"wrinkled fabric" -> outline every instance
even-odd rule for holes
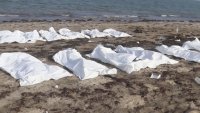
[[[117,70],[115,68],[111,69],[110,69],[103,65],[91,60],[86,60],[88,59],[83,58],[79,52],[77,52],[77,50],[69,48],[69,49],[64,50],[60,51],[53,56],[54,61],[71,70],[77,76],[82,80],[87,79],[94,78],[98,76],[99,75],[116,74],[117,74]]]
[[[105,63],[108,63],[115,66],[120,69],[130,74],[131,73],[134,71],[138,71],[143,68],[149,67],[152,68],[156,68],[158,65],[163,64],[172,64],[177,63],[176,61],[169,59],[162,59],[162,57],[156,55],[158,55],[156,52],[154,53],[143,50],[143,48],[133,48],[132,52],[122,51],[120,50],[126,50],[126,48],[119,48],[123,46],[118,46],[118,47],[116,50],[120,53],[118,53],[109,48],[107,48],[101,45],[98,45],[89,56],[89,57],[100,60],[101,61]],[[136,52],[133,52],[134,51]]]
[[[182,58],[189,61],[192,61],[200,63],[200,52],[190,50],[183,48],[184,47],[174,45],[169,47],[165,45],[160,45],[162,46],[157,46],[156,49],[160,52],[164,54],[171,55],[175,56],[176,57]]]
[[[156,68],[157,65],[164,64],[174,64],[178,63],[178,62],[174,60],[169,58],[165,55],[158,52],[147,50],[142,49],[144,48],[138,47],[131,47],[133,48],[124,47],[120,45],[118,47],[117,45],[116,51],[119,53],[127,53],[131,54],[135,56],[137,56],[137,60],[146,60],[144,59],[152,60],[152,64],[154,64]]]
[[[97,38],[100,37],[98,38],[103,37],[109,37],[111,36],[107,33],[101,32],[97,29],[94,29],[90,30],[83,30],[80,32],[91,37],[92,38]]]
[[[49,31],[44,30],[40,30],[39,32],[42,37],[48,41],[53,41],[57,40],[66,39],[66,37],[61,35],[57,33],[53,27],[51,27],[50,26]]]
[[[55,79],[55,80],[68,76],[73,76],[69,72],[57,66],[53,65],[48,65],[41,62],[41,61],[34,57],[28,54],[20,52],[14,52],[12,53],[4,53],[0,54],[0,68],[8,73],[13,77],[16,79],[19,79],[20,85],[23,86],[33,85],[51,79]]]
[[[196,50],[200,52],[200,42],[198,38],[194,39],[196,40],[190,41],[186,41],[183,45],[182,47],[186,49],[191,49]]]
[[[34,43],[38,40],[43,41],[43,39],[42,39],[37,31],[38,30],[36,30],[29,32],[24,32],[17,30],[16,30],[13,32],[6,30],[2,31],[0,31],[0,43],[11,43],[15,42],[20,43]]]
[[[66,37],[66,39],[71,39],[84,38],[90,38],[90,37],[82,33],[78,32],[74,32],[66,28],[61,28],[63,29],[59,29],[58,33],[59,31],[59,35],[60,33],[61,35]]]
[[[132,36],[126,33],[122,32],[112,29],[105,29],[103,32],[108,34],[109,35],[117,38],[122,37],[129,37]]]

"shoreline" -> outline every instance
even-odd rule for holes
[[[98,18],[93,18],[87,17],[89,18],[80,18],[58,19],[21,19],[7,20],[9,21],[4,20],[0,21],[0,23],[7,23],[11,22],[9,23],[16,22],[88,22],[92,21],[101,22],[109,22],[113,21],[118,22],[200,22],[200,19],[188,19],[184,18],[180,19],[172,18],[173,19],[161,18],[156,18],[158,19],[154,18],[155,19],[147,18],[131,18],[133,19],[127,18],[128,19],[124,18],[117,18],[113,17],[109,18],[102,18],[96,19]]]

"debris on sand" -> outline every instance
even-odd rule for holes
[[[195,77],[195,79],[194,79],[198,85],[199,83],[200,85],[200,78],[199,77]]]
[[[160,79],[161,78],[161,74],[157,73],[158,72],[154,72],[152,73],[150,78],[155,79]]]

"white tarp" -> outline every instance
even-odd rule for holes
[[[69,49],[64,50],[60,51],[53,56],[54,61],[66,67],[72,71],[77,76],[82,80],[97,77],[98,75],[115,74],[117,73],[117,71],[115,68],[111,69],[110,69],[103,65],[91,60],[86,60],[88,59],[83,58],[79,52],[77,52],[77,50],[69,48]]]
[[[21,32],[23,31],[16,30],[13,32],[6,30],[2,31],[0,31],[0,43],[11,43],[15,42],[20,43],[34,43],[38,40],[39,40],[43,41],[44,40],[40,37],[38,32],[36,31],[38,30],[36,30],[29,32]]]
[[[128,37],[132,36],[126,33],[122,32],[112,29],[106,29],[102,32],[101,32],[97,29],[93,29],[91,30],[82,30],[81,33],[82,33],[91,37],[91,38],[104,37],[117,37],[115,38],[122,37]]]
[[[40,30],[39,32],[42,37],[48,41],[53,41],[57,40],[66,39],[66,37],[61,35],[57,33],[53,27],[51,27],[50,26],[49,31],[44,30]]]
[[[83,30],[80,32],[91,37],[92,38],[97,38],[100,37],[98,38],[103,37],[109,37],[111,36],[107,33],[101,32],[97,29],[94,29],[90,30]]]
[[[151,68],[152,67],[156,67],[161,64],[173,64],[178,63],[178,62],[174,60],[169,58],[165,55],[158,52],[147,50],[142,49],[144,48],[138,47],[131,47],[133,48],[124,47],[120,45],[118,47],[117,45],[116,52],[121,53],[127,53],[131,54],[135,56],[137,56],[137,60],[145,60],[147,59],[152,61],[151,65],[152,64]]]
[[[90,38],[90,37],[82,33],[78,32],[74,32],[66,28],[61,28],[63,29],[59,29],[58,33],[59,31],[59,35],[60,34],[63,36],[67,37],[67,39],[71,39],[84,38]]]
[[[26,41],[28,42],[26,43],[35,43],[37,41],[46,41],[41,37],[40,36],[37,30],[35,30],[31,32],[26,32],[22,35],[24,36]]]
[[[105,63],[111,64],[124,71],[128,73],[131,73],[133,68],[130,64],[131,64],[136,57],[137,56],[135,56],[128,54],[121,53],[117,53],[111,49],[109,48],[107,48],[101,45],[98,45],[93,51],[92,53],[88,55],[88,56],[92,58],[97,59]]]
[[[126,33],[122,32],[112,29],[106,29],[102,32],[109,34],[109,35],[117,38],[120,37],[129,37],[132,36]]]
[[[120,51],[122,46],[118,46],[117,51],[121,52],[122,53],[117,53],[111,49],[109,48],[107,48],[101,45],[98,45],[89,56],[89,57],[97,59],[102,61],[102,62],[111,64],[124,71],[130,74],[130,73],[134,71],[138,71],[143,68],[149,67],[152,68],[156,68],[158,65],[163,64],[173,64],[178,62],[165,57],[164,56],[163,54],[162,56],[156,52],[154,53],[151,51],[147,51],[142,48],[136,47],[138,48],[133,48],[131,53],[124,51]],[[122,49],[126,49],[128,48],[124,48]],[[135,53],[134,51],[135,49]],[[134,61],[135,60],[137,61]]]
[[[187,41],[183,44],[183,48],[188,49],[193,49],[199,51],[200,51],[200,42],[198,38],[194,39],[196,40],[191,41]]]
[[[28,54],[19,52],[14,52],[12,53],[4,53],[0,54],[0,68],[5,71],[9,73],[10,75],[16,79],[19,79],[21,87],[22,86],[24,86],[36,84],[50,79],[55,79],[55,80],[68,76],[73,76],[69,72],[57,66],[53,65],[48,65],[41,62],[41,61],[34,57]]]
[[[200,63],[200,52],[190,50],[183,48],[184,47],[174,45],[169,47],[165,45],[160,45],[162,46],[157,46],[156,49],[162,53],[164,54],[171,55],[175,56],[176,57],[182,58],[189,61],[192,61]]]

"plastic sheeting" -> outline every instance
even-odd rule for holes
[[[67,39],[71,39],[84,38],[90,38],[90,37],[82,33],[78,32],[74,32],[66,28],[63,28],[58,31],[60,35],[61,34],[63,36],[67,37]]]
[[[77,52],[77,50],[69,48],[69,49],[64,50],[60,51],[53,56],[54,61],[66,67],[72,71],[73,71],[74,74],[78,76],[81,80],[93,78],[98,76],[99,75],[116,74],[117,74],[117,70],[115,68],[111,69],[110,69],[103,65],[91,60],[86,60],[88,59],[83,58],[79,52]]]
[[[83,30],[80,32],[91,37],[92,38],[97,38],[100,37],[98,38],[103,37],[109,37],[111,36],[107,33],[101,32],[97,29],[94,29],[90,30]]]
[[[66,39],[66,37],[61,35],[57,33],[53,27],[51,27],[50,26],[49,31],[44,30],[40,30],[39,32],[42,37],[48,41],[53,41],[57,40]]]
[[[90,55],[87,55],[92,58],[97,59],[105,63],[111,64],[124,71],[128,73],[131,73],[133,68],[130,64],[131,64],[136,57],[137,56],[135,56],[128,54],[121,53],[117,53],[111,49],[109,48],[107,48],[101,45],[98,45],[93,51]]]
[[[19,79],[21,87],[22,86],[24,86],[36,84],[50,79],[55,79],[55,80],[68,76],[73,76],[69,72],[57,66],[52,65],[48,65],[41,62],[41,61],[34,57],[28,54],[19,52],[14,52],[12,53],[4,53],[0,54],[0,68],[5,71],[9,73],[10,75],[16,79]]]
[[[162,53],[165,54],[169,55],[173,55],[173,56],[185,59],[185,60],[192,61],[200,63],[200,52],[194,51],[189,50],[184,48],[183,47],[174,45],[169,47],[165,45],[160,45],[162,46],[157,46],[156,49]]]
[[[188,49],[193,49],[199,51],[200,51],[200,42],[198,38],[194,39],[196,40],[191,41],[187,41],[183,44],[183,48]]]
[[[29,32],[24,32],[17,30],[16,30],[13,32],[12,32],[8,30],[0,31],[0,43],[11,43],[15,42],[20,43],[34,43],[38,40],[43,41],[52,41],[64,39],[67,40],[71,39],[84,38],[88,38],[105,37],[129,37],[130,35],[126,33],[114,30],[115,29],[107,29],[102,32],[101,33],[98,29],[86,30],[82,30],[80,34],[80,32],[74,32],[66,28],[63,28],[58,31],[60,33],[57,33],[53,27],[50,27],[48,31],[46,30],[41,30],[40,29],[39,34],[37,30],[36,30]]]
[[[131,73],[134,71],[138,71],[143,68],[149,67],[152,68],[156,68],[158,65],[163,64],[172,64],[177,63],[177,61],[170,59],[163,55],[159,54],[156,51],[155,53],[152,51],[147,51],[142,48],[138,47],[136,48],[132,48],[130,51],[128,48],[124,48],[121,46],[117,46],[119,47],[115,50],[122,53],[117,53],[111,49],[109,48],[107,48],[101,45],[98,45],[89,56],[89,57],[100,60],[102,62],[111,64],[124,71],[130,74]],[[130,52],[125,51],[121,51],[122,49],[124,50],[128,49],[129,51]]]
[[[36,31],[38,30],[36,30],[29,32],[24,32],[17,30],[16,30],[13,32],[6,30],[2,31],[0,31],[0,43],[11,43],[15,42],[20,43],[35,43],[37,40],[44,41],[40,36],[38,32]]]
[[[120,45],[118,47],[117,45],[116,51],[119,53],[128,53],[133,55],[137,57],[137,60],[145,60],[147,59],[152,61],[152,65],[156,65],[152,67],[156,67],[157,65],[164,64],[173,64],[178,63],[178,62],[174,60],[169,58],[165,55],[162,54],[158,52],[147,50],[142,49],[144,48],[138,47],[134,47],[130,48],[124,47]]]
[[[120,37],[129,37],[132,36],[126,33],[122,32],[112,29],[106,29],[102,32],[109,34],[109,35],[117,38]]]
[[[40,36],[37,30],[35,30],[31,32],[25,32],[24,34],[25,40],[26,38],[27,43],[35,43],[37,41],[46,41],[41,37]]]
[[[106,37],[117,37],[115,38],[122,37],[128,37],[132,36],[126,33],[122,32],[112,29],[106,29],[102,32],[101,32],[97,29],[93,29],[91,30],[82,30],[81,33],[82,33],[91,37],[91,38]]]

